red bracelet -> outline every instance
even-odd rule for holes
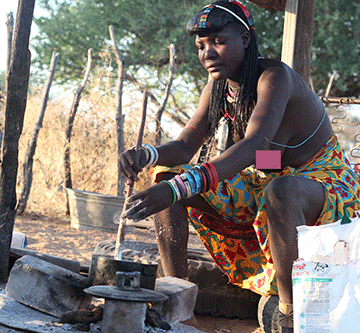
[[[210,168],[209,163],[204,163],[203,165],[205,168],[209,176],[210,180],[210,184],[209,185],[211,190],[214,186],[214,181],[212,173]]]
[[[203,191],[206,192],[207,187],[207,183],[205,174],[203,170],[201,168],[200,170],[203,180]]]
[[[216,169],[214,165],[210,162],[208,162],[208,166],[209,165],[211,170],[211,174],[213,178],[213,184],[212,188],[213,190],[217,187],[218,183],[218,174]]]

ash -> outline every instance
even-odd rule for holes
[[[175,330],[164,330],[160,328],[154,328],[149,326],[145,326],[142,333],[187,333],[190,331],[185,328],[187,327],[178,328]],[[99,322],[95,324],[91,324],[89,333],[101,333],[101,322]]]

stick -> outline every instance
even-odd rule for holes
[[[148,92],[145,90],[143,97],[143,105],[141,121],[138,133],[137,141],[135,149],[136,151],[135,159],[136,163],[139,163],[140,155],[140,149],[142,144],[142,140],[144,129],[146,117],[146,113],[148,96]],[[126,223],[126,219],[120,217],[120,219],[117,236],[116,242],[115,253],[115,260],[121,260],[122,244],[124,240],[125,236]],[[129,184],[126,188],[126,194],[122,211],[122,215],[127,209],[128,204],[127,202],[132,193],[133,188],[133,184]]]

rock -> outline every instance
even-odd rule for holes
[[[13,248],[11,248],[10,252],[10,256],[11,266],[13,266],[16,260],[26,255],[30,255],[51,263],[77,273],[80,273],[80,262],[76,260],[71,260],[56,256],[41,253],[25,249]]]
[[[191,282],[181,279],[174,277],[164,277],[156,280],[156,285],[155,289],[156,291],[164,294],[169,297],[169,300],[164,303],[162,308],[161,313],[166,321],[171,324],[181,322],[190,319],[193,315],[194,310],[196,302],[198,290],[198,286]]]
[[[142,333],[145,326],[146,307],[146,303],[142,302],[126,302],[108,299],[105,303],[103,315],[102,326],[102,333],[127,333],[131,332],[136,333]]]
[[[88,280],[87,278],[68,270],[35,257],[29,256],[24,256],[16,261],[11,271],[5,291],[8,296],[21,303],[59,318],[65,312],[77,310],[84,308],[91,302],[91,297],[84,293],[82,290],[88,286]]]

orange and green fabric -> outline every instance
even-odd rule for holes
[[[360,209],[360,185],[335,135],[333,135],[319,152],[305,164],[297,168],[288,167],[275,172],[265,172],[249,167],[230,178],[220,182],[215,190],[200,194],[206,199],[208,203],[218,211],[223,219],[218,219],[207,215],[193,208],[188,207],[188,216],[198,235],[212,256],[217,265],[228,275],[230,282],[239,286],[263,295],[277,294],[276,277],[269,245],[268,228],[268,219],[264,194],[267,184],[273,179],[280,176],[291,176],[304,177],[318,181],[323,185],[326,195],[325,203],[316,225],[332,223],[344,217],[350,218],[355,217],[355,211]],[[171,168],[159,166],[153,170],[153,180],[158,173],[166,172],[181,173],[191,168],[193,165],[187,164]]]

